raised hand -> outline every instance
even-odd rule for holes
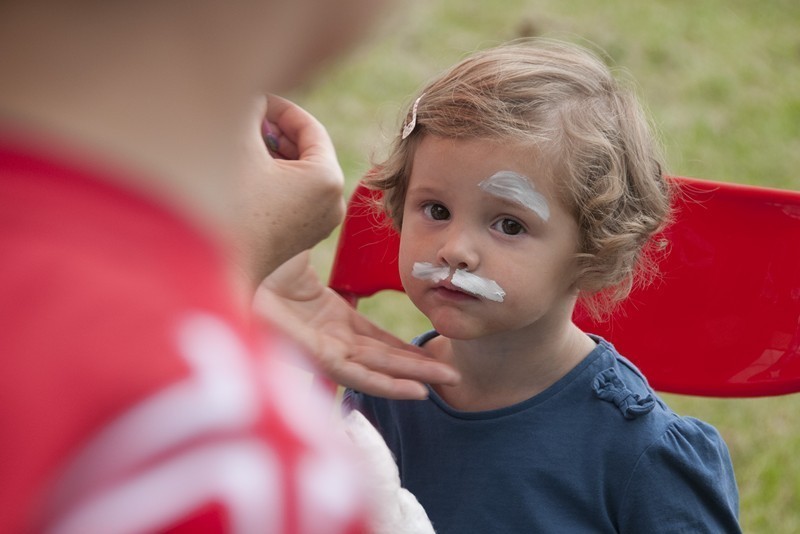
[[[310,248],[326,237],[340,223],[344,213],[343,176],[331,141],[324,127],[313,116],[289,101],[276,96],[268,96],[259,100],[253,108],[253,118],[247,131],[242,134],[239,174],[233,178],[239,192],[236,209],[238,215],[233,238],[238,254],[237,261],[252,289],[278,266],[302,251]],[[268,128],[278,144],[269,151],[264,135]]]

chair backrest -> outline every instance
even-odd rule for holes
[[[676,220],[664,233],[670,250],[660,265],[660,279],[647,287],[636,289],[606,322],[595,322],[576,313],[575,321],[585,331],[605,337],[642,369],[653,387],[661,391],[716,397],[740,397],[778,395],[800,391],[800,192],[787,191],[685,178],[672,178],[683,192],[676,198]],[[329,285],[355,305],[360,298],[388,289],[402,291],[397,264],[399,237],[373,208],[377,195],[360,184],[349,202]]]

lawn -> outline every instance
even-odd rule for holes
[[[387,133],[399,129],[399,118],[417,88],[433,75],[471,51],[521,36],[541,35],[577,41],[604,50],[616,66],[624,68],[638,81],[640,95],[659,128],[671,174],[800,190],[800,3],[795,0],[682,0],[641,2],[560,0],[506,0],[490,2],[441,0],[414,3],[382,25],[370,42],[325,72],[313,89],[291,95],[320,118],[330,129],[348,179],[348,192],[370,165],[370,157],[383,151]],[[707,420],[719,429],[730,446],[741,494],[741,520],[746,533],[800,533],[800,395],[760,399],[708,399],[667,395],[666,399],[678,412]],[[360,310],[405,339],[428,327],[424,319],[397,294],[369,299]],[[324,277],[332,256],[335,235],[318,248],[314,259]]]

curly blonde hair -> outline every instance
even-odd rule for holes
[[[383,209],[399,230],[402,226],[403,206],[416,148],[427,134],[446,138],[503,140],[531,149],[532,156],[544,158],[553,175],[562,199],[577,221],[580,231],[576,282],[584,308],[597,319],[610,312],[614,305],[628,295],[636,280],[647,281],[654,272],[652,237],[666,225],[670,217],[671,188],[664,175],[660,150],[634,91],[616,78],[600,58],[581,46],[550,40],[536,39],[515,42],[475,53],[424,86],[416,103],[416,126],[405,139],[398,133],[385,160],[376,164],[376,170],[365,183],[383,192]],[[411,108],[403,124],[412,120]]]

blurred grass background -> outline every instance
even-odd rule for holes
[[[472,51],[518,37],[540,35],[588,43],[606,52],[617,66],[626,68],[638,82],[641,97],[659,128],[671,174],[800,190],[800,3],[795,0],[660,0],[656,1],[516,0],[478,1],[438,0],[409,3],[378,29],[372,40],[345,60],[328,69],[311,89],[291,96],[319,117],[331,132],[346,174],[349,192],[370,165],[370,157],[383,151],[388,133],[400,128],[400,118],[416,91],[426,80]],[[719,428],[731,450],[741,494],[741,522],[746,533],[800,533],[800,395],[758,399],[711,399],[664,395],[675,411],[704,419]],[[429,327],[425,319],[398,294],[385,294],[363,302],[360,309],[377,322],[406,340]],[[336,234],[315,250],[315,262],[324,280],[331,262]]]

